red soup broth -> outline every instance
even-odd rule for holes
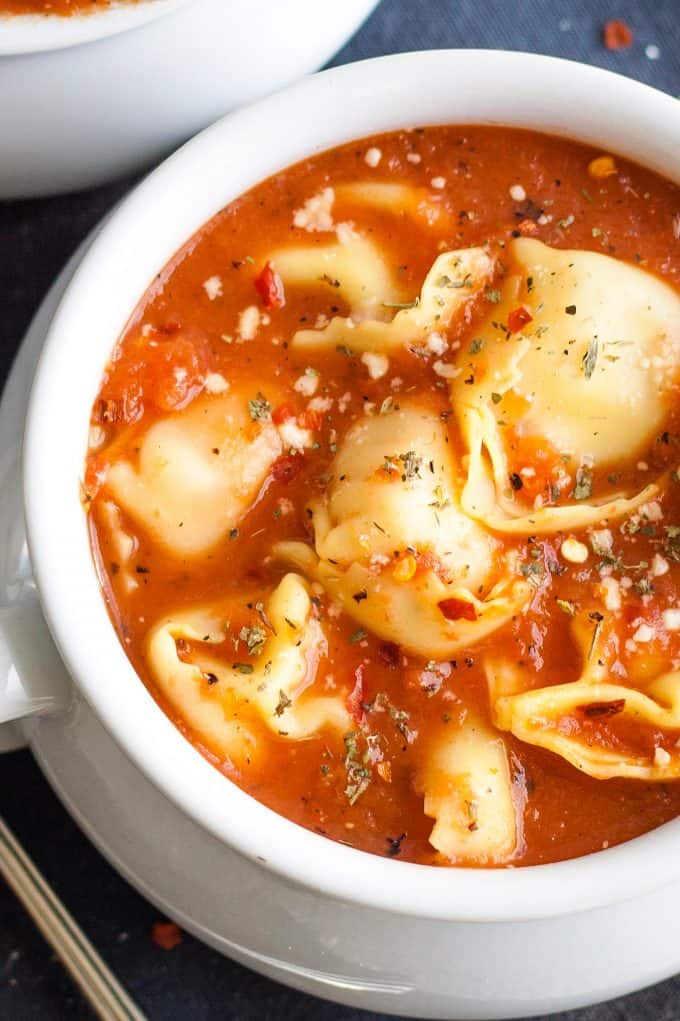
[[[75,14],[93,14],[111,7],[126,4],[137,3],[139,0],[0,0],[0,14],[31,14],[50,15],[63,17]]]
[[[147,640],[152,625],[183,608],[239,599],[246,590],[265,600],[287,569],[270,554],[276,542],[295,538],[312,544],[307,501],[324,497],[334,456],[349,428],[385,407],[413,397],[444,420],[453,449],[463,451],[448,391],[429,360],[406,351],[389,354],[389,371],[375,380],[352,349],[299,350],[290,342],[296,332],[350,312],[346,298],[327,280],[285,287],[270,262],[271,252],[294,245],[321,246],[335,240],[335,234],[294,225],[309,198],[334,188],[333,224],[346,223],[377,246],[407,303],[416,297],[434,260],[442,251],[482,245],[500,254],[518,236],[535,238],[558,249],[583,249],[610,255],[679,285],[680,196],[675,185],[634,164],[564,139],[514,129],[448,126],[389,133],[342,146],[280,172],[229,204],[185,244],[143,295],[106,369],[91,418],[95,439],[88,457],[83,486],[93,548],[112,622],[137,673],[178,728],[226,777],[271,808],[304,827],[366,851],[419,863],[447,864],[428,840],[434,819],[425,814],[419,771],[431,745],[473,717],[494,726],[483,662],[489,653],[524,666],[532,689],[576,680],[581,660],[571,638],[571,609],[601,589],[601,563],[590,552],[585,563],[569,563],[559,553],[564,534],[495,537],[534,573],[531,606],[502,627],[449,658],[443,667],[376,636],[318,591],[314,608],[328,642],[314,685],[343,699],[351,712],[353,737],[324,731],[296,742],[253,723],[263,753],[250,765],[237,765],[209,745],[159,689],[148,663]],[[112,502],[106,472],[121,457],[135,463],[144,433],[165,415],[190,412],[211,373],[225,379],[232,391],[272,395],[270,415],[313,431],[314,443],[302,452],[282,452],[244,516],[202,557],[171,555],[140,520],[119,506],[119,521],[133,542],[130,571],[123,571],[104,505]],[[575,857],[626,841],[675,817],[680,811],[680,784],[667,780],[595,778],[555,753],[498,730],[507,752],[517,829],[516,846],[504,864],[529,865]],[[611,638],[623,651],[644,620],[659,621],[678,591],[680,568],[667,528],[680,523],[680,486],[669,486],[663,497],[663,523],[624,532],[615,525],[617,554],[629,565],[649,564],[659,555],[666,573],[650,581],[648,568],[613,567],[623,601]],[[567,721],[586,743],[591,733],[611,751],[649,751],[649,741],[658,742],[664,761],[678,734],[638,730],[613,707],[596,707]],[[637,492],[679,455],[672,407],[663,431],[643,453],[607,469]],[[512,476],[525,471],[527,501],[543,491],[560,455],[545,442],[518,434],[509,445]],[[342,186],[367,181],[413,186],[438,210],[435,217],[343,198]],[[469,344],[486,306],[484,295],[445,331],[451,349]],[[672,629],[648,646],[656,673],[669,670],[680,653],[679,637]],[[330,410],[312,411],[299,379],[313,372]],[[634,687],[645,665],[628,669],[625,651],[616,660],[617,683]],[[406,573],[427,561],[427,551],[399,549],[395,557]],[[256,336],[239,342],[244,309],[258,309]],[[72,4],[3,4],[12,9],[70,8]],[[217,654],[249,661],[243,645]],[[590,536],[576,528],[568,534],[590,550]],[[361,762],[358,797],[352,763]],[[462,864],[494,864],[462,856]],[[467,613],[455,604],[447,608],[453,616]]]

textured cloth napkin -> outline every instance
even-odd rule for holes
[[[174,950],[162,950],[151,940],[151,929],[159,916],[97,854],[64,812],[26,751],[0,759],[0,811],[152,1021],[280,1021],[379,1021],[379,1016],[325,1003],[277,985],[225,959],[186,935]],[[649,83],[676,96],[680,95],[680,0],[416,0],[384,0],[369,21],[331,63],[337,64],[387,53],[423,48],[456,47],[503,48],[552,54],[596,64]],[[130,181],[83,195],[0,205],[0,380],[4,380],[21,336],[45,291],[68,256],[96,222],[130,186]],[[12,896],[0,884],[0,1020],[15,1021],[91,1021],[92,1016]],[[581,1011],[554,1016],[562,1021],[678,1021],[680,1017],[680,979],[674,979],[632,996]],[[626,21],[635,37],[631,48],[612,53],[603,47],[603,24],[612,17]]]

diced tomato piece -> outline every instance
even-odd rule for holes
[[[634,37],[630,28],[626,22],[615,19],[605,23],[603,33],[605,47],[609,50],[618,50],[628,48],[632,45]]]
[[[526,308],[521,306],[509,312],[508,319],[508,328],[511,333],[519,332],[524,326],[531,322],[533,318]]]
[[[272,413],[272,420],[275,425],[280,425],[287,420],[296,417],[296,412],[290,403],[283,403],[275,408]]]
[[[323,414],[318,411],[313,411],[307,410],[298,415],[297,422],[300,428],[314,431],[320,429],[323,422]]]
[[[365,712],[363,708],[363,704],[366,699],[364,685],[364,665],[360,664],[356,669],[354,674],[355,682],[353,689],[348,695],[346,699],[346,704],[348,711],[354,720],[360,725],[365,721]]]
[[[441,601],[438,605],[440,610],[446,619],[453,621],[461,619],[472,621],[477,621],[477,614],[475,605],[468,601],[452,597]]]
[[[181,330],[181,323],[175,320],[170,320],[165,323],[160,325],[156,328],[159,333],[165,336],[173,336]]]
[[[303,456],[299,455],[285,455],[277,459],[273,465],[271,471],[273,480],[277,482],[287,483],[291,481],[298,475],[302,468],[305,460]]]
[[[262,300],[264,307],[268,309],[279,308],[285,306],[285,297],[284,286],[280,276],[273,268],[269,262],[267,262],[261,272],[256,278],[254,282],[255,287]]]

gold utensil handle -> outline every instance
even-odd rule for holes
[[[72,977],[95,1012],[102,1021],[146,1021],[146,1017],[134,1003],[20,845],[0,816],[0,872]]]

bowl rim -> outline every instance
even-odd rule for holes
[[[316,893],[389,912],[448,921],[523,921],[589,910],[636,897],[680,878],[680,818],[617,847],[565,862],[505,869],[436,868],[383,858],[336,843],[277,815],[224,778],[180,733],[141,683],[111,627],[93,564],[78,489],[86,446],[90,410],[106,359],[142,292],[179,245],[229,201],[275,171],[342,142],[387,130],[433,123],[464,123],[512,124],[560,134],[622,153],[680,183],[680,108],[672,97],[610,72],[553,57],[500,51],[440,50],[381,57],[319,73],[220,120],[175,153],[133,190],[105,223],[73,277],[50,326],[34,380],[27,413],[23,463],[25,516],[31,559],[46,619],[69,672],[107,730],[137,766],[188,816],[245,857]],[[418,87],[425,77],[430,84],[426,93]],[[626,124],[615,114],[626,109]]]
[[[77,13],[67,16],[46,13],[0,14],[0,58],[47,52],[98,41],[131,29],[140,27],[195,0],[138,0],[134,4],[120,0],[116,5],[96,11]]]

